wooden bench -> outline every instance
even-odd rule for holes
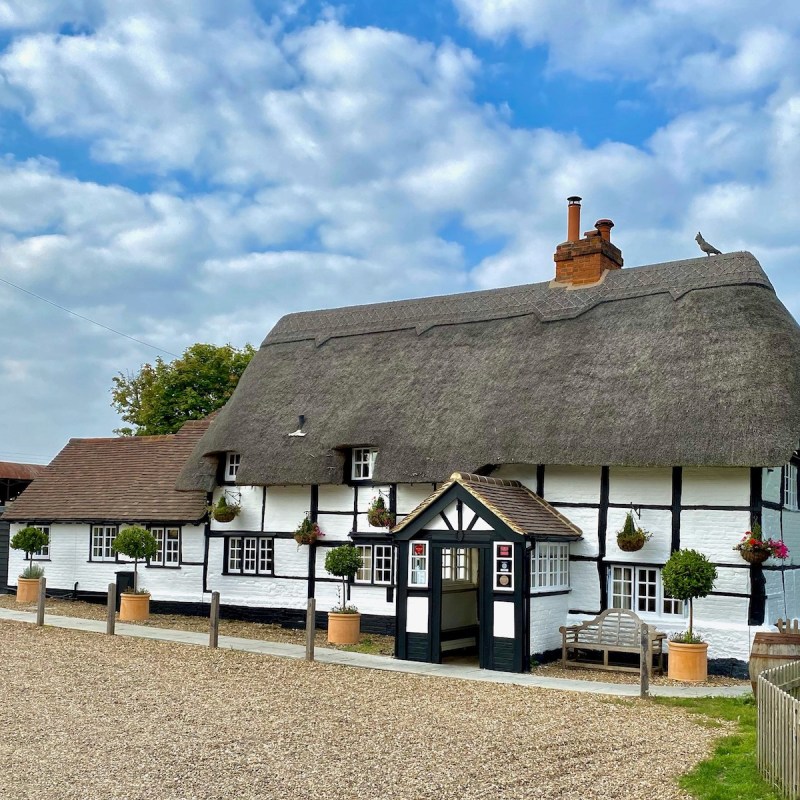
[[[608,609],[593,619],[577,625],[566,627],[562,626],[559,630],[562,635],[562,666],[566,668],[583,668],[640,672],[640,666],[629,666],[609,663],[609,653],[640,653],[640,627],[643,623],[635,613],[629,610],[617,609]],[[647,625],[650,646],[651,660],[647,667],[650,672],[653,668],[652,658],[657,658],[657,671],[663,675],[663,644],[666,634],[657,631],[654,626]],[[601,652],[603,656],[602,663],[580,660],[580,653],[587,652]]]

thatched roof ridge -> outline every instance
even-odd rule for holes
[[[376,446],[375,480],[383,482],[443,481],[455,470],[474,472],[491,463],[658,466],[683,465],[749,466],[781,464],[791,456],[800,438],[800,329],[778,298],[756,259],[747,252],[611,271],[598,286],[573,290],[544,283],[442,297],[288,315],[267,336],[232,397],[197,446],[178,483],[183,490],[212,487],[216,454],[231,450],[243,455],[237,479],[243,484],[343,483],[345,452],[352,446]],[[305,414],[305,437],[288,437]]]

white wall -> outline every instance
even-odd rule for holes
[[[91,525],[80,523],[57,523],[50,526],[50,560],[34,560],[44,568],[48,589],[71,590],[77,580],[79,592],[106,592],[109,583],[116,582],[116,572],[133,570],[133,561],[89,562]],[[178,568],[161,568],[138,564],[139,586],[150,590],[153,600],[196,602],[202,601],[202,566],[204,546],[203,526],[185,526],[181,530],[182,560],[197,562],[197,565],[182,565]],[[16,584],[16,577],[26,565],[23,552],[10,550],[9,584]],[[24,525],[14,523],[11,527],[12,535]]]

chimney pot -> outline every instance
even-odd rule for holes
[[[576,242],[580,240],[580,223],[581,197],[577,196],[572,196],[568,198],[568,232],[567,241]]]
[[[610,231],[614,224],[610,219],[602,219],[595,222],[595,227],[599,232],[600,236],[606,241],[610,241]]]

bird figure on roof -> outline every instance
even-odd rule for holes
[[[706,253],[706,255],[710,257],[712,254],[717,255],[722,255],[721,251],[716,248],[707,242],[702,236],[700,232],[698,232],[695,238],[701,250]]]

